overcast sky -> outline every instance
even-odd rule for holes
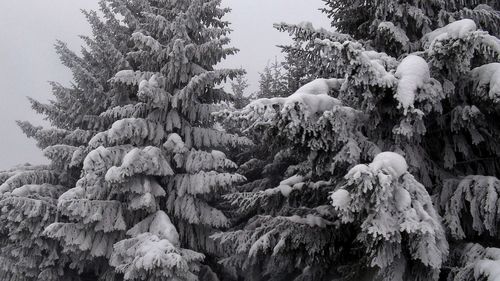
[[[35,164],[47,162],[32,140],[28,140],[16,125],[14,120],[28,120],[35,124],[43,124],[42,117],[32,111],[25,96],[29,96],[45,102],[52,97],[47,81],[57,81],[67,85],[71,79],[71,75],[59,62],[53,47],[56,38],[65,41],[74,50],[79,51],[81,43],[77,35],[89,33],[89,27],[79,9],[96,9],[98,0],[0,0],[0,170],[19,164],[28,162]],[[232,13],[227,16],[234,30],[231,36],[233,45],[241,50],[239,54],[230,58],[221,65],[225,67],[242,67],[247,70],[252,92],[257,88],[258,74],[265,66],[268,61],[280,56],[279,50],[276,45],[289,42],[288,36],[273,29],[271,24],[281,22],[297,23],[310,20],[315,26],[329,27],[329,20],[317,10],[322,7],[322,0],[223,0],[224,5],[233,8]]]

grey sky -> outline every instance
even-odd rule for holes
[[[0,94],[0,169],[4,169],[16,164],[28,162],[36,164],[46,161],[33,141],[26,138],[15,124],[15,120],[28,120],[36,124],[42,124],[41,116],[35,114],[31,109],[25,97],[29,96],[42,101],[50,100],[51,94],[47,81],[56,81],[66,84],[71,80],[70,74],[60,63],[54,51],[53,45],[56,39],[66,41],[72,49],[78,51],[81,43],[78,34],[88,34],[89,27],[79,9],[97,9],[97,0],[26,0],[22,1],[0,0]],[[322,5],[322,0],[223,0],[224,5],[233,8],[232,13],[227,16],[234,30],[231,36],[233,45],[241,50],[239,54],[230,58],[221,65],[225,67],[242,67],[247,70],[252,92],[257,88],[258,74],[270,59],[280,55],[279,50],[275,45],[289,42],[289,35],[280,33],[272,28],[272,23],[281,22],[297,23],[310,20],[315,26],[329,27],[329,21],[318,10]]]

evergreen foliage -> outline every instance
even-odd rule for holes
[[[227,227],[229,223],[226,217],[210,204],[221,194],[230,190],[233,183],[242,181],[244,177],[226,172],[234,169],[235,164],[228,160],[223,153],[212,149],[251,144],[248,140],[214,129],[210,114],[219,102],[230,98],[223,90],[213,86],[241,74],[241,71],[228,69],[215,70],[212,66],[237,50],[225,47],[228,42],[228,23],[220,19],[229,10],[220,8],[220,1],[183,1],[167,3],[152,1],[110,1],[109,5],[116,14],[124,17],[123,23],[131,30],[130,42],[134,45],[127,53],[128,68],[116,73],[110,81],[112,88],[126,95],[128,102],[109,109],[93,119],[100,132],[89,141],[89,151],[83,161],[82,176],[73,188],[62,195],[58,201],[58,210],[66,219],[46,227],[45,235],[58,240],[71,256],[75,267],[82,271],[93,269],[102,280],[114,280],[122,275],[127,280],[141,280],[146,277],[155,280],[191,280],[195,278],[204,255],[177,247],[184,247],[209,255],[218,255],[218,249],[208,238],[213,229]],[[156,223],[144,227],[156,212],[153,222],[160,216],[162,225],[176,225],[169,231],[178,232],[179,241],[175,242],[153,231]],[[148,249],[156,247],[165,250],[149,253]],[[110,260],[111,268],[105,260]]]
[[[30,99],[33,109],[44,116],[52,124],[51,128],[36,127],[27,122],[17,122],[27,136],[35,139],[47,158],[52,162],[47,166],[21,166],[1,173],[1,193],[0,204],[2,208],[1,217],[1,261],[0,275],[2,280],[79,280],[79,276],[72,269],[69,258],[55,241],[42,235],[44,229],[58,218],[57,207],[57,197],[75,185],[79,175],[79,163],[74,159],[84,148],[95,132],[86,122],[85,116],[89,114],[98,114],[113,103],[113,97],[107,81],[114,73],[127,65],[119,37],[124,31],[105,6],[101,5],[104,19],[99,18],[95,12],[83,12],[92,27],[92,37],[82,37],[87,46],[79,56],[67,48],[63,42],[58,42],[55,46],[61,60],[73,73],[74,83],[69,88],[55,82],[51,83],[55,99],[46,104]]]
[[[276,57],[273,63],[268,63],[261,73],[259,73],[259,91],[255,94],[256,98],[286,97],[293,93],[303,85],[311,81],[314,77],[313,71],[306,61],[304,61],[294,53],[285,51],[285,56],[284,61],[278,61]],[[292,47],[288,46],[280,46],[285,50]],[[295,43],[293,47],[297,48],[299,47],[300,43]]]
[[[303,85],[314,79],[314,71],[310,65],[294,52],[288,52],[288,49],[293,48],[300,48],[300,43],[296,43],[291,46],[280,46],[283,48],[285,55],[284,61],[279,61],[276,57],[273,62],[266,65],[261,73],[259,73],[259,91],[255,94],[256,98],[261,98],[284,97],[291,95]]]
[[[256,100],[238,112],[226,113],[230,123],[236,123],[258,142],[257,153],[248,156],[240,171],[250,180],[236,193],[225,197],[230,203],[228,211],[238,223],[234,230],[213,236],[231,249],[223,264],[233,267],[243,280],[416,280],[471,280],[494,277],[495,248],[467,260],[454,250],[448,259],[448,242],[453,249],[465,247],[466,241],[481,244],[484,248],[498,244],[496,232],[497,180],[499,173],[497,107],[497,65],[500,59],[498,32],[498,6],[494,3],[423,1],[401,3],[397,1],[325,1],[337,32],[314,28],[311,24],[276,24],[276,29],[290,33],[296,43],[282,49],[310,65],[309,71],[317,78],[334,77],[338,79],[316,79],[286,98],[272,97]],[[460,273],[463,265],[478,266],[473,275]],[[376,160],[388,154],[381,151],[394,151],[404,156]]]
[[[282,65],[284,72],[284,77],[286,81],[287,89],[287,93],[293,93],[299,89],[303,85],[311,81],[315,78],[314,67],[310,65],[307,61],[302,60],[300,56],[292,52],[288,52],[284,51],[285,58]],[[299,42],[295,42],[290,46],[281,46],[283,50],[287,50],[289,48],[293,48],[298,49],[300,44]]]
[[[227,47],[229,27],[222,17],[230,10],[220,7],[220,1],[148,1],[102,0],[100,4],[103,20],[94,12],[85,12],[93,29],[93,37],[82,37],[88,47],[78,56],[60,42],[55,46],[63,63],[73,71],[74,83],[69,89],[53,82],[55,101],[45,104],[32,100],[33,108],[46,116],[55,128],[46,129],[23,122],[18,123],[27,135],[36,139],[52,164],[45,167],[21,167],[2,173],[2,228],[1,235],[2,280],[75,280],[88,278],[97,280],[198,280],[198,275],[217,278],[210,267],[200,265],[219,254],[219,250],[208,237],[214,229],[230,226],[227,217],[212,205],[220,195],[231,190],[233,184],[243,181],[244,177],[234,173],[236,165],[217,149],[250,145],[250,140],[216,130],[210,113],[231,96],[215,85],[242,74],[241,70],[224,69],[216,70],[213,66],[238,50]]]
[[[78,56],[61,41],[55,46],[63,64],[73,72],[74,82],[69,88],[52,82],[54,100],[45,104],[31,99],[33,110],[44,115],[52,126],[44,129],[23,121],[18,123],[27,136],[35,139],[51,164],[38,166],[23,165],[0,173],[0,279],[9,281],[34,280],[267,280],[271,281],[344,280],[449,280],[458,281],[497,280],[500,251],[498,238],[500,191],[499,105],[500,99],[500,5],[495,1],[361,1],[325,0],[325,11],[336,30],[316,29],[309,23],[275,25],[276,29],[289,33],[295,43],[282,47],[286,60],[268,65],[261,74],[259,98],[246,105],[243,92],[247,86],[243,70],[215,69],[215,65],[238,50],[228,47],[229,23],[222,19],[229,9],[221,8],[221,0],[101,0],[101,17],[95,12],[83,12],[92,26],[92,37],[81,36],[86,45]],[[233,96],[225,92],[220,85],[232,78]],[[236,110],[224,110],[223,104],[233,100]]]
[[[235,78],[233,82],[231,82],[231,87],[233,94],[233,102],[234,106],[236,109],[240,109],[246,106],[250,101],[249,95],[246,94],[246,90],[249,86],[248,81],[245,77],[244,75],[240,75]]]
[[[471,18],[484,30],[495,36],[499,35],[498,22],[500,18],[498,11],[500,7],[498,1],[480,0],[459,1],[455,0],[447,1],[432,0],[424,1],[396,1],[392,0],[372,1],[363,1],[355,2],[343,0],[324,0],[327,7],[322,10],[332,19],[332,26],[337,28],[341,32],[352,35],[357,39],[367,40],[372,39],[384,33],[398,34],[412,42],[418,41],[425,34],[437,28],[459,19]],[[384,22],[389,24],[383,28],[379,25]],[[386,43],[392,43],[391,40],[382,40]]]
[[[285,96],[289,94],[286,88],[286,82],[281,63],[275,58],[274,62],[268,63],[261,73],[259,73],[259,90],[256,95],[259,98],[265,98],[281,96]]]

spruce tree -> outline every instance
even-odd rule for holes
[[[278,24],[276,28],[290,33],[298,44],[285,49],[309,63],[318,78],[336,78],[314,80],[287,98],[276,97],[258,100],[229,117],[251,134],[260,135],[262,149],[274,156],[269,159],[252,159],[241,166],[242,174],[253,174],[252,181],[242,186],[241,192],[226,196],[234,209],[229,210],[241,224],[230,232],[217,234],[213,237],[230,248],[230,254],[220,262],[237,269],[244,280],[417,280],[475,280],[481,278],[493,280],[498,257],[496,248],[487,248],[498,244],[496,230],[498,160],[497,137],[500,128],[497,123],[498,65],[500,57],[497,20],[499,14],[497,4],[431,1],[408,2],[388,1],[379,2],[325,1],[334,24],[340,32],[315,29],[309,24]]]
[[[343,0],[324,0],[326,6],[323,10],[332,20],[332,26],[342,32],[350,35],[357,39],[366,40],[371,40],[385,33],[393,34],[392,40],[382,40],[385,44],[398,42],[402,39],[408,43],[417,41],[425,34],[450,22],[458,19],[467,18],[473,19],[481,29],[488,31],[492,35],[499,36],[498,29],[500,17],[497,12],[500,7],[498,1],[491,0],[445,1],[432,0],[424,1],[407,1],[403,2],[391,0],[354,2]],[[379,26],[383,22],[392,22],[395,26]]]
[[[293,93],[304,84],[311,81],[315,77],[314,68],[308,65],[306,61],[295,53],[287,51],[290,49],[299,48],[300,43],[297,43],[291,46],[280,46],[285,56],[284,61],[280,61],[276,58],[271,64],[267,64],[263,71],[259,73],[259,90],[256,94],[256,97],[260,98],[281,97],[287,96]]]
[[[55,241],[42,235],[44,228],[57,219],[57,198],[75,184],[78,178],[80,169],[77,157],[95,132],[86,125],[85,116],[89,114],[99,114],[114,101],[107,81],[113,74],[127,65],[118,37],[123,31],[108,9],[101,3],[101,10],[105,18],[99,18],[95,12],[83,11],[92,28],[92,37],[81,36],[88,47],[83,48],[80,56],[69,50],[65,43],[59,41],[55,46],[63,64],[73,72],[73,83],[69,88],[55,82],[51,83],[55,99],[46,104],[30,99],[34,110],[44,116],[53,127],[47,128],[33,126],[28,122],[17,122],[27,136],[35,139],[47,158],[51,159],[50,164],[37,166],[24,165],[0,173],[1,206],[0,279],[8,280],[79,280],[80,276],[69,266],[70,260]]]
[[[261,73],[259,73],[259,90],[256,95],[259,98],[266,98],[280,96],[284,96],[288,95],[286,87],[286,82],[284,74],[283,68],[280,62],[279,63],[276,57],[273,63],[268,63]]]
[[[244,95],[246,94],[246,90],[249,86],[248,81],[245,77],[244,75],[240,75],[235,78],[233,82],[229,83],[231,84],[231,88],[233,95],[233,104],[236,109],[240,109],[244,107],[249,103],[250,99],[248,95]]]
[[[293,93],[299,89],[303,85],[309,82],[315,78],[315,68],[311,65],[309,65],[307,61],[302,59],[302,57],[296,53],[292,52],[288,52],[287,50],[292,49],[300,49],[300,43],[295,41],[293,45],[287,46],[281,46],[282,50],[284,53],[285,58],[282,64],[283,69],[287,87],[287,93]]]
[[[115,18],[122,18],[121,23],[131,34],[126,40],[128,66],[110,78],[111,90],[119,95],[119,103],[99,114],[87,117],[88,122],[99,132],[90,139],[83,159],[82,174],[75,187],[61,195],[58,201],[59,221],[47,227],[44,234],[58,241],[71,258],[72,266],[83,272],[92,271],[101,280],[196,280],[198,275],[213,276],[212,269],[199,266],[203,259],[210,264],[211,258],[220,254],[220,249],[208,238],[214,229],[229,227],[229,219],[213,205],[218,197],[244,178],[232,172],[236,166],[220,151],[232,146],[250,145],[250,140],[225,133],[214,128],[211,112],[220,107],[218,103],[231,97],[216,85],[243,73],[239,70],[225,69],[217,70],[212,67],[230,54],[236,53],[236,49],[225,47],[230,41],[226,36],[229,32],[228,23],[221,19],[228,10],[220,7],[220,1],[195,0],[191,1],[133,1],[111,0],[105,2],[112,10]]]

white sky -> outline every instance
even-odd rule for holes
[[[28,120],[35,124],[42,124],[42,116],[37,115],[31,110],[26,95],[45,102],[52,97],[47,81],[56,81],[67,85],[72,78],[67,69],[61,65],[53,47],[56,39],[65,40],[74,51],[79,51],[81,42],[77,35],[89,33],[89,27],[79,9],[97,9],[97,0],[0,0],[0,165],[1,170],[16,164],[27,163],[38,164],[46,161],[32,140],[27,139],[15,123],[15,120]],[[279,50],[275,45],[289,43],[289,36],[273,29],[272,24],[279,22],[297,23],[310,20],[315,26],[329,27],[329,20],[317,10],[322,7],[322,0],[223,0],[223,5],[231,7],[234,11],[226,17],[232,24],[232,45],[242,50],[238,55],[229,58],[220,66],[225,67],[242,67],[247,70],[251,91],[257,90],[258,72],[262,70],[268,61],[280,56]]]

